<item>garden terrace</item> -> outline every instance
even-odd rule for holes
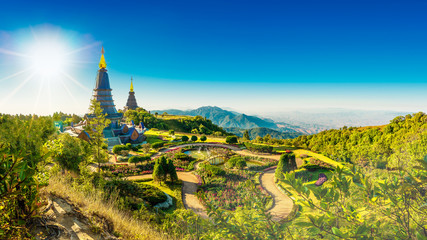
[[[253,181],[256,174],[253,172],[242,170],[221,170],[217,167],[206,164],[201,164],[200,168],[198,171],[203,180],[204,183],[197,194],[197,196],[203,204],[222,208],[228,210],[234,211],[237,207],[248,206],[252,206],[251,198],[257,194],[250,190],[249,192],[247,185],[249,181]],[[270,195],[259,185],[256,186],[256,191],[259,191],[266,196],[266,200],[265,205],[267,201],[271,201]]]

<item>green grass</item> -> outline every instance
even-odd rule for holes
[[[336,168],[338,166],[342,168],[345,166],[343,164],[333,160],[321,154],[315,153],[308,150],[298,149],[297,150],[293,150],[293,154],[294,152],[297,158],[298,157],[301,155],[305,154],[309,156],[314,157],[326,163],[331,165]]]
[[[191,116],[175,115],[165,115],[167,116],[158,115],[157,118],[165,120],[169,120],[174,119],[172,120],[181,119],[191,118]]]
[[[164,141],[160,139],[159,139],[157,135],[147,134],[144,135],[148,138],[146,139],[147,143],[148,143],[152,144],[158,142],[166,142]]]

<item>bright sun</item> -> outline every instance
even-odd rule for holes
[[[67,55],[65,47],[61,44],[57,42],[49,41],[38,43],[33,46],[30,54],[32,66],[31,67],[39,74],[46,77],[54,76],[59,74],[65,70],[66,63],[66,55]]]

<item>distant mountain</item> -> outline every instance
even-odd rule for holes
[[[263,137],[268,134],[270,134],[273,138],[280,139],[288,139],[295,138],[304,134],[297,132],[282,132],[268,128],[260,127],[262,128],[256,128],[248,129],[249,135],[251,139],[255,139],[258,136]],[[234,134],[237,136],[242,137],[246,129],[237,128],[233,127],[234,128],[223,128],[228,132]]]
[[[174,115],[180,115],[197,116],[197,115],[208,118],[215,124],[219,125],[220,127],[227,128],[233,127],[245,129],[257,128],[261,127],[270,128],[278,128],[274,121],[270,119],[263,119],[258,117],[241,114],[225,110],[218,107],[212,106],[205,106],[197,109],[191,110],[179,110],[175,109],[161,110],[154,110],[150,112],[156,112],[160,114],[164,112]]]

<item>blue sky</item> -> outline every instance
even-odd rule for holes
[[[100,49],[103,44],[115,101],[118,109],[126,104],[131,76],[133,76],[138,104],[147,109],[163,109],[172,108],[187,109],[207,105],[227,107],[250,114],[308,108],[382,109],[402,111],[427,111],[427,14],[427,2],[423,1],[339,1],[101,1],[74,1],[61,4],[56,1],[10,1],[3,3],[0,13],[0,112],[48,114],[59,110],[81,114],[87,111],[100,56]],[[27,54],[36,41],[51,41],[53,38],[68,50],[84,48],[67,56],[68,62],[64,70],[76,83],[63,75],[56,75],[45,81],[37,74],[31,77],[31,71],[8,78],[28,65],[27,60],[10,52]]]

